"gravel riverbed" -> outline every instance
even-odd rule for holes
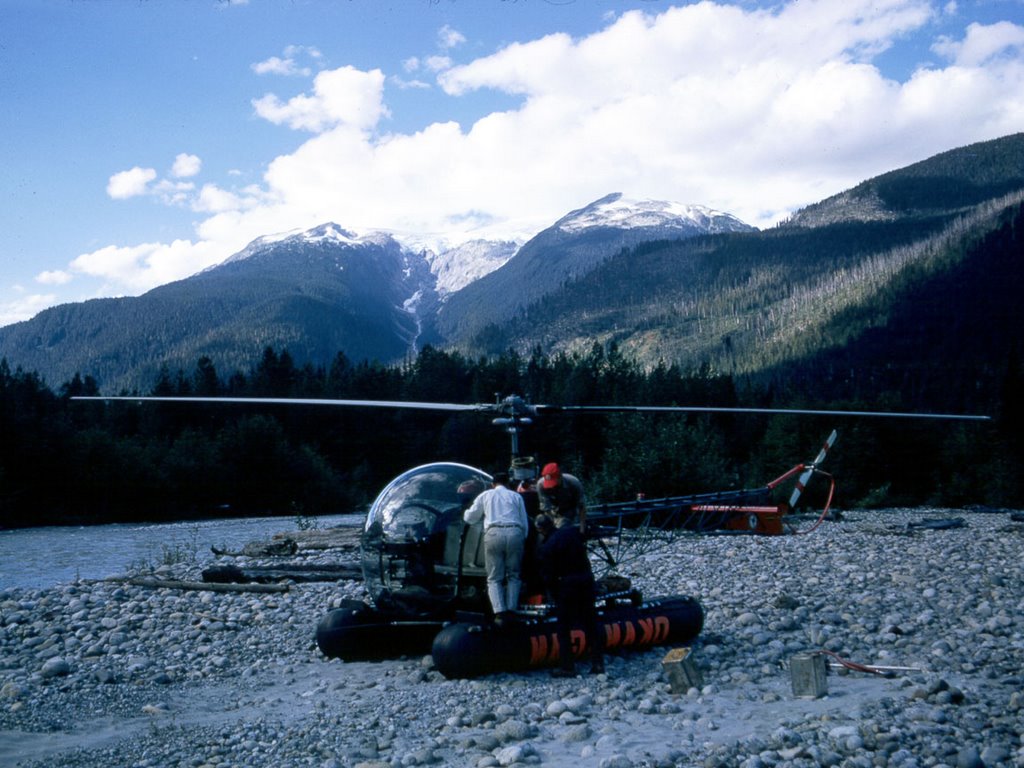
[[[668,648],[609,656],[606,674],[556,680],[543,670],[464,681],[443,679],[426,656],[374,663],[329,661],[316,648],[314,629],[322,614],[345,598],[364,597],[358,581],[292,584],[284,594],[222,593],[149,588],[116,581],[78,582],[43,590],[0,589],[0,765],[39,768],[102,766],[190,768],[458,766],[566,765],[601,768],[641,766],[840,766],[844,768],[1024,766],[1024,526],[1004,511],[918,509],[852,512],[804,536],[690,536],[625,560],[621,571],[648,595],[692,594],[703,603],[707,620],[690,656],[703,685],[674,694],[661,664]],[[794,697],[789,666],[793,656],[823,650],[858,664],[900,668],[887,676],[829,667],[826,694],[817,698]],[[187,563],[158,569],[163,578],[199,579],[198,568]],[[916,526],[922,519],[963,519],[962,527],[936,529]],[[330,550],[300,555],[306,563],[339,561]],[[237,564],[265,562],[238,557]]]

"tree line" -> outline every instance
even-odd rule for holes
[[[411,466],[439,460],[460,461],[492,471],[508,467],[509,438],[478,413],[358,407],[80,401],[73,396],[99,394],[96,380],[78,374],[53,392],[39,376],[0,362],[0,527],[266,515],[316,515],[360,510],[390,479]],[[523,436],[523,451],[541,462],[556,461],[583,479],[592,502],[762,486],[800,461],[809,461],[833,426],[841,434],[825,468],[837,478],[839,507],[886,505],[1017,506],[1022,483],[1020,439],[1005,427],[1019,408],[1019,370],[1011,363],[995,422],[985,424],[929,421],[722,413],[581,415],[547,415]],[[247,371],[221,376],[209,358],[200,358],[192,371],[162,369],[150,391],[131,395],[397,400],[480,403],[516,393],[535,403],[587,405],[695,405],[719,407],[809,407],[799,388],[663,364],[646,369],[611,345],[595,345],[585,353],[547,355],[538,348],[528,357],[512,352],[477,359],[428,347],[401,366],[352,361],[341,351],[328,366],[298,365],[287,350],[266,349]],[[898,389],[835,402],[814,401],[813,407],[852,410],[902,409]],[[822,489],[811,488],[805,499],[820,504]]]

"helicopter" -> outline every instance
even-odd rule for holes
[[[316,632],[317,645],[325,656],[351,660],[369,660],[430,652],[439,671],[448,678],[470,678],[504,670],[520,670],[555,665],[565,652],[581,658],[592,640],[580,627],[572,632],[572,649],[559,649],[554,608],[543,601],[543,591],[524,561],[525,596],[510,622],[494,623],[487,597],[482,524],[465,525],[462,515],[476,496],[491,485],[492,475],[482,469],[442,460],[409,469],[390,481],[370,505],[360,537],[360,564],[370,602],[347,600],[320,618]],[[838,434],[832,430],[813,461],[802,463],[761,488],[600,504],[587,510],[585,536],[596,555],[614,569],[617,560],[607,544],[659,532],[724,532],[769,535],[813,530],[827,515],[834,491],[834,479],[820,468]],[[221,403],[417,409],[479,413],[493,417],[491,422],[510,437],[509,478],[525,492],[539,479],[537,460],[521,453],[520,434],[537,420],[553,413],[728,413],[943,419],[986,421],[990,417],[950,414],[688,406],[585,406],[532,404],[517,394],[475,404],[399,401],[234,397],[75,397],[79,400],[126,400],[142,402]],[[612,572],[598,580],[596,607],[606,650],[625,650],[691,642],[703,628],[704,610],[695,598],[684,594],[646,599],[627,579]],[[830,485],[824,510],[811,530],[797,531],[786,520],[808,483],[816,476],[826,476]],[[791,496],[780,505],[771,502],[775,490],[788,481],[795,482]]]

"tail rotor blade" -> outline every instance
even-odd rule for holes
[[[792,493],[789,502],[789,508],[794,509],[807,484],[810,480],[814,471],[825,459],[829,450],[834,443],[837,437],[837,431],[833,430],[825,442],[814,460],[800,476]]]

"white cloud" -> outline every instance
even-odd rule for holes
[[[982,65],[1000,55],[1005,55],[1019,59],[1024,48],[1024,26],[1003,21],[992,25],[971,24],[963,41],[957,41],[947,37],[941,37],[932,47],[935,52],[951,60],[958,66],[974,67]]]
[[[176,240],[170,244],[148,243],[127,247],[109,246],[79,256],[71,262],[70,268],[75,272],[106,281],[114,292],[139,293],[161,284],[175,280],[194,273],[223,259],[216,244],[205,242],[196,243],[184,240]]]
[[[150,192],[159,196],[165,204],[178,206],[187,204],[195,188],[194,184],[190,182],[174,182],[167,179],[163,179],[150,187]]]
[[[272,74],[286,76],[307,76],[311,75],[311,70],[307,67],[299,67],[293,59],[284,59],[274,56],[263,61],[252,64],[252,69],[257,75]]]
[[[237,210],[242,207],[238,196],[213,184],[207,184],[201,189],[199,197],[194,206],[195,210],[201,212],[216,213],[231,210]]]
[[[323,59],[323,54],[319,49],[313,46],[297,45],[288,45],[284,50],[285,57],[294,58],[300,56],[305,56],[315,61],[319,61]]]
[[[432,72],[440,72],[449,69],[452,65],[452,61],[450,57],[446,56],[435,55],[429,57],[423,62],[426,69]]]
[[[413,89],[424,90],[428,90],[433,86],[429,83],[419,79],[406,79],[396,76],[389,76],[387,82],[400,90],[408,90]]]
[[[319,133],[335,126],[349,126],[359,129],[371,129],[387,112],[382,100],[384,77],[380,69],[364,72],[348,66],[339,69],[323,71],[314,78],[313,94],[294,97],[283,103],[276,95],[268,94],[252,102],[258,115],[275,124],[286,124],[291,128]]]
[[[444,25],[438,32],[438,39],[440,47],[446,50],[457,47],[466,42],[466,37],[461,33],[448,25]]]
[[[196,175],[200,172],[202,165],[202,161],[198,156],[185,153],[181,153],[176,156],[171,172],[171,175],[177,178],[188,178]]]
[[[417,78],[407,79],[396,75],[392,75],[387,78],[387,82],[401,90],[417,89],[426,90],[432,88],[431,84]],[[424,62],[418,57],[412,56],[402,61],[402,70],[410,75],[422,70]]]
[[[226,190],[214,184],[206,184],[201,189],[192,206],[195,211],[215,214],[224,212],[245,210],[254,208],[264,200],[262,192],[257,186],[250,186],[238,192]]]
[[[308,59],[314,65],[318,65],[322,59],[322,53],[314,47],[291,45],[285,48],[283,57],[273,56],[263,61],[252,64],[251,68],[257,75],[301,76],[308,77],[313,74],[313,67],[308,63],[300,63],[298,59]]]
[[[136,166],[129,170],[116,173],[109,178],[106,192],[112,199],[125,199],[147,193],[147,185],[156,178],[157,174],[153,168],[143,168]]]
[[[481,90],[513,95],[519,102],[463,128],[454,117],[408,133],[384,133],[378,126],[389,114],[385,88],[400,88],[400,80],[349,66],[318,73],[309,92],[284,100],[271,93],[253,103],[259,117],[312,134],[294,152],[272,159],[259,186],[232,190],[212,183],[187,193],[192,209],[206,216],[196,224],[196,241],[107,248],[76,258],[72,271],[95,275],[124,290],[139,290],[186,275],[229,256],[258,236],[334,221],[355,231],[376,228],[460,237],[531,235],[571,210],[610,192],[714,206],[761,227],[771,225],[797,208],[843,190],[867,178],[958,146],[1024,129],[1024,71],[1018,25],[972,26],[937,44],[953,65],[920,69],[903,82],[884,77],[872,58],[908,37],[927,32],[937,10],[926,0],[849,0],[842,2],[791,1],[763,11],[705,2],[650,13],[626,12],[596,34],[576,39],[560,33],[515,45],[443,70],[438,105]],[[121,181],[124,190],[145,190],[156,174],[135,168]],[[406,61],[406,72],[427,70],[424,60]]]
[[[55,294],[32,294],[20,297],[13,301],[0,305],[0,327],[29,319],[45,309],[54,305],[59,300]]]
[[[36,282],[46,285],[63,285],[69,283],[74,278],[71,274],[62,270],[52,270],[39,273],[35,278]]]

